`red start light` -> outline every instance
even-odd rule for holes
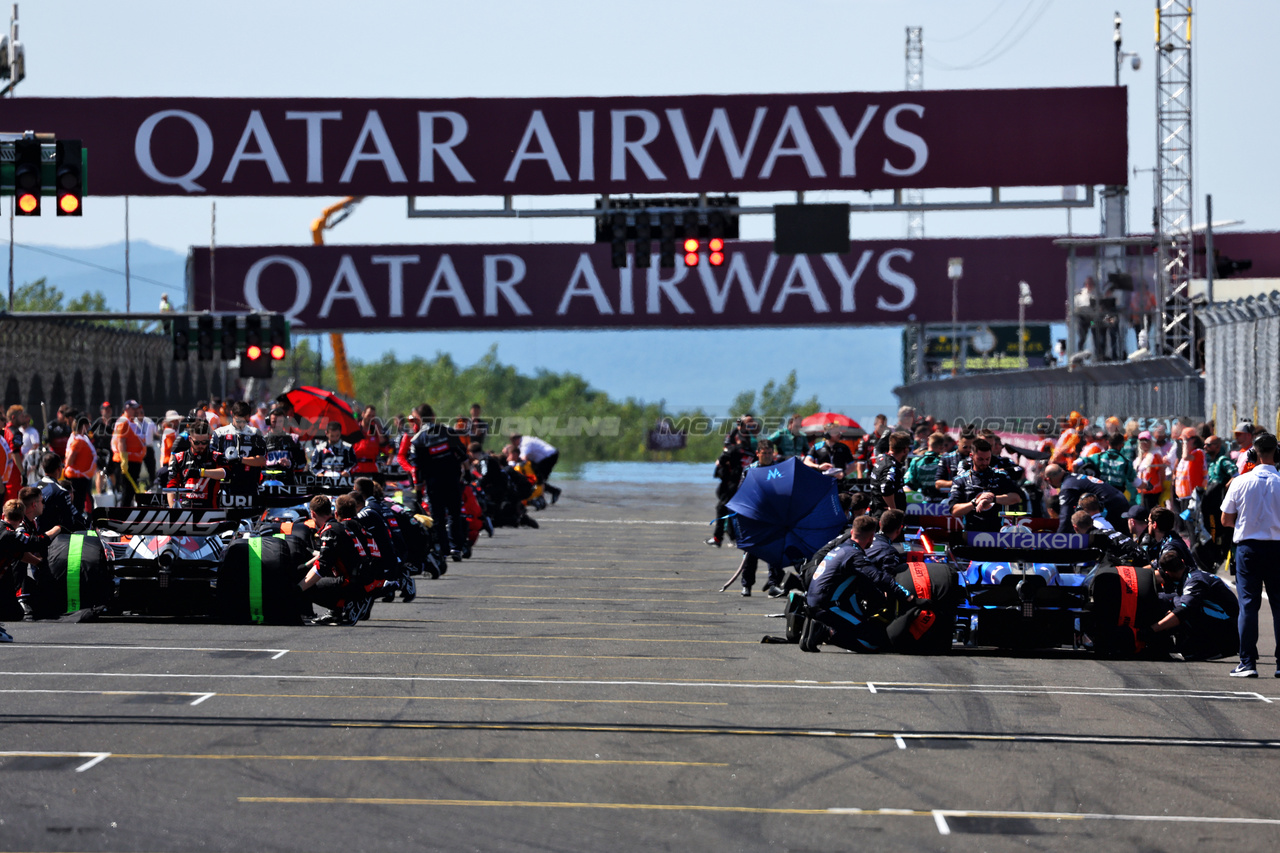
[[[256,345],[249,345],[246,350],[246,356],[252,361],[257,361],[262,355],[262,348]]]
[[[684,262],[686,266],[692,267],[697,265],[699,261],[699,255],[695,252],[687,252],[684,257]]]
[[[278,344],[271,347],[270,354],[273,360],[281,360],[285,358],[286,352],[284,347]]]
[[[709,263],[713,266],[719,266],[723,264],[724,260],[724,253],[717,251],[715,251],[709,254]]]
[[[34,194],[28,193],[24,193],[18,197],[18,206],[21,211],[25,213],[31,213],[37,209],[39,203],[37,198]]]
[[[724,241],[720,238],[712,238],[708,245],[710,250],[714,252],[721,252],[724,248]]]
[[[65,194],[58,199],[58,203],[61,210],[66,214],[73,214],[80,208],[80,201],[77,196],[70,194]]]
[[[685,239],[683,246],[686,253],[696,253],[699,248],[699,241],[693,238]]]

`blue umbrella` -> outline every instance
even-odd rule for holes
[[[735,515],[732,520],[737,532],[737,547],[773,565],[785,565],[807,560],[824,545],[843,531],[847,520],[838,500],[836,480],[804,465],[798,458],[792,458],[776,465],[749,469],[738,491],[727,506]]]

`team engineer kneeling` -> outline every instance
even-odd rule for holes
[[[879,564],[868,554],[879,528],[875,518],[860,515],[854,522],[851,539],[830,552],[815,571],[806,596],[808,618],[800,642],[802,651],[815,652],[823,642],[854,651],[880,651],[888,646],[886,627],[888,620],[879,618],[894,597],[907,606],[926,604],[896,581],[894,574]]]

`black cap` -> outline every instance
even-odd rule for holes
[[[1150,513],[1147,507],[1140,505],[1134,505],[1120,516],[1125,519],[1135,519],[1140,521],[1144,521],[1148,520]]]

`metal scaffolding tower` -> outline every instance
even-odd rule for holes
[[[1195,324],[1190,289],[1192,258],[1193,189],[1192,182],[1192,123],[1191,6],[1189,0],[1156,0],[1156,108],[1157,142],[1156,185],[1157,269],[1161,300],[1161,314],[1152,345],[1153,355],[1176,355],[1196,364]]]
[[[922,27],[906,27],[905,70],[905,90],[910,91],[918,91],[923,89],[923,50]],[[907,226],[907,237],[913,239],[924,238],[924,211],[908,211]],[[904,194],[904,203],[919,205],[924,202],[923,189],[907,189]]]

